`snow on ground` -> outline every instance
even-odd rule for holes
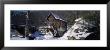
[[[82,38],[86,38],[87,36],[91,34],[92,33],[88,33],[85,31],[88,31],[86,27],[88,27],[86,25],[88,25],[88,23],[81,18],[75,20],[76,23],[65,33],[62,37],[58,38],[53,37],[53,34],[50,32],[49,32],[44,35],[40,35],[37,33],[35,34],[38,35],[34,40],[68,40],[68,37],[73,37],[77,40],[78,38],[78,40]],[[26,40],[26,38],[19,38],[15,37],[10,39],[17,40]],[[88,26],[89,27],[90,27],[92,26]]]
[[[42,40],[68,40],[68,37],[73,37],[71,36],[75,37],[76,41],[78,39],[85,38],[92,33],[86,33],[87,30],[88,32],[87,28],[83,28],[87,26],[85,25],[89,24],[86,22],[81,18],[75,20],[76,22],[63,36],[59,38],[54,38],[51,32],[51,35],[47,35],[43,36],[44,39]],[[83,25],[83,23],[84,23],[84,24]],[[76,32],[76,30],[77,30],[77,31]],[[82,30],[84,31],[81,31]]]

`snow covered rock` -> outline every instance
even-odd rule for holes
[[[86,39],[85,38],[91,34],[91,32],[86,32],[88,31],[87,27],[92,27],[94,25],[90,24],[81,18],[79,18],[75,20],[76,23],[63,35],[64,36],[58,39],[63,40],[80,40],[78,39],[82,40]]]

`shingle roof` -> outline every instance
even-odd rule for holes
[[[60,19],[58,20],[66,21],[64,20],[54,13],[50,12],[49,16],[50,14],[56,19]]]

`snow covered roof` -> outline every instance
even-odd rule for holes
[[[50,12],[49,16],[50,14],[56,19],[60,19],[58,20],[66,21],[62,19],[57,15],[51,12]]]
[[[79,19],[74,20],[79,23],[83,23],[85,25],[89,25],[89,27],[93,27],[96,26],[91,23],[88,23],[88,22],[81,18],[77,18]],[[92,22],[93,22],[93,21],[92,20]]]
[[[75,20],[76,22],[82,20],[82,18],[79,18]]]

